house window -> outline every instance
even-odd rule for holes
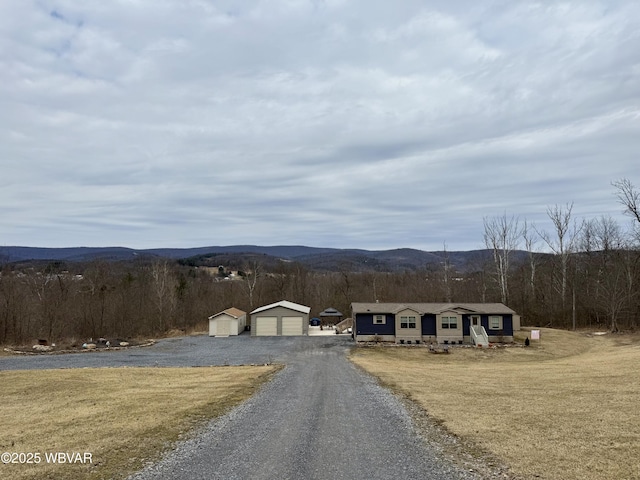
[[[489,316],[489,329],[494,330],[501,330],[502,328],[502,316]]]
[[[416,328],[416,317],[414,316],[402,316],[400,317],[401,323],[401,328]]]
[[[441,327],[444,329],[457,329],[458,327],[458,321],[457,316],[445,316],[441,317]]]
[[[385,324],[386,322],[386,317],[383,315],[374,315],[374,324]]]

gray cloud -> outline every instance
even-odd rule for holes
[[[65,0],[6,2],[0,6],[0,159],[1,243],[46,246],[113,245],[144,247],[247,243],[374,248],[414,247],[429,250],[482,248],[482,217],[510,213],[545,226],[547,205],[574,203],[576,217],[611,215],[623,222],[610,182],[625,176],[640,184],[637,153],[640,142],[640,4],[634,1],[508,2],[487,5],[476,2],[295,1],[255,2],[160,1],[81,3]]]

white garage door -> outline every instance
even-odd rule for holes
[[[277,335],[277,317],[257,317],[256,320],[256,336],[273,336]]]
[[[230,318],[219,318],[217,321],[216,336],[229,336],[230,332]]]
[[[282,336],[291,335],[303,335],[303,317],[282,317]]]

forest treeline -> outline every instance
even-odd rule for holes
[[[329,307],[335,307],[349,317],[351,302],[503,302],[520,314],[524,325],[620,330],[637,328],[640,311],[640,216],[638,212],[638,192],[627,179],[614,183],[619,200],[635,223],[625,227],[610,217],[574,219],[572,204],[549,207],[547,211],[554,230],[542,231],[515,216],[502,215],[484,218],[484,242],[494,257],[460,273],[449,263],[446,250],[442,252],[442,264],[404,272],[354,272],[345,267],[332,272],[316,272],[295,261],[266,266],[253,254],[241,265],[227,265],[212,269],[169,259],[143,258],[128,262],[50,263],[31,265],[3,264],[0,276],[0,344],[23,345],[42,338],[52,342],[77,341],[100,337],[127,339],[139,337],[159,337],[175,329],[183,331],[207,330],[207,317],[232,306],[248,312],[259,306],[285,299],[310,306],[312,317]],[[229,269],[241,272],[229,278]],[[517,250],[527,254],[515,256]]]

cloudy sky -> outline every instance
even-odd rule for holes
[[[13,0],[0,2],[0,245],[166,247],[246,244],[381,249],[411,247],[427,250],[483,248],[483,219],[507,213],[549,229],[547,207],[573,202],[576,219],[610,215],[626,225],[611,182],[624,177],[640,185],[640,4],[637,0],[513,1],[264,0],[222,1],[206,0]]]

